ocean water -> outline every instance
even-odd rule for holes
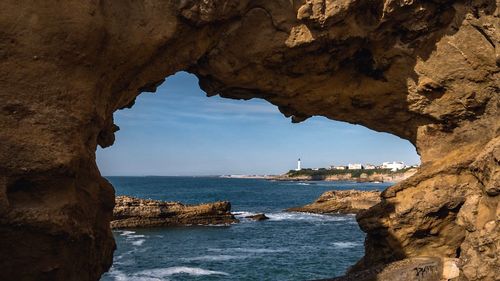
[[[109,177],[108,180],[114,185],[117,195],[125,195],[169,201],[179,201],[190,204],[226,200],[231,202],[233,211],[242,222],[228,226],[200,226],[165,228],[131,229],[114,231],[117,247],[112,268],[102,277],[101,281],[122,280],[188,280],[309,280],[334,277],[342,274],[363,255],[364,233],[360,231],[353,215],[324,215],[282,212],[286,208],[303,205],[312,202],[325,191],[335,189],[384,190],[389,184],[338,182],[279,182],[256,179],[239,179],[208,177]],[[246,219],[243,216],[264,212],[271,220],[257,222]]]

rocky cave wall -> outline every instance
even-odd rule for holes
[[[462,280],[495,280],[495,270],[499,268],[500,179],[499,94],[500,39],[498,3],[493,0],[452,1],[386,0],[363,1],[357,0],[194,0],[46,1],[2,0],[0,7],[0,280],[96,280],[110,266],[115,245],[109,227],[114,201],[114,189],[100,174],[95,163],[95,147],[112,145],[117,127],[113,122],[113,112],[133,105],[135,97],[142,92],[152,92],[168,76],[182,70],[195,73],[207,94],[239,99],[262,98],[276,105],[284,115],[299,123],[315,115],[362,125],[375,130],[392,133],[413,143],[421,156],[422,167],[415,176],[384,191],[382,202],[358,217],[361,228],[367,233],[366,256],[350,270],[355,271],[409,257],[430,256],[459,258]]]

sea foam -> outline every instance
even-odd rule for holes
[[[229,260],[244,259],[249,257],[246,255],[205,255],[201,256],[188,258],[184,258],[181,260],[188,261],[227,261]]]
[[[216,271],[199,268],[194,267],[176,266],[177,267],[159,268],[153,269],[140,271],[133,274],[134,277],[163,278],[178,274],[186,274],[194,276],[217,275],[229,275],[228,273],[220,271]]]
[[[336,221],[346,221],[352,218],[345,216],[340,216],[326,215],[309,213],[293,212],[280,212],[278,213],[274,213],[266,214],[270,219],[272,221],[310,221],[315,222]]]
[[[275,253],[288,252],[289,250],[285,248],[278,249],[258,248],[227,248],[223,249],[217,248],[211,248],[207,250],[209,251],[216,252],[229,252],[234,253],[232,252],[247,253],[255,254],[270,253]]]
[[[147,240],[143,239],[139,239],[139,240],[134,241],[133,240],[132,245],[137,246],[142,246],[142,244]]]
[[[277,212],[275,213],[265,213],[266,216],[269,217],[270,221],[300,221],[323,222],[337,222],[354,220],[355,216],[350,214],[344,215],[330,215],[318,214],[302,212]],[[246,211],[232,212],[237,218],[242,219],[246,221],[254,221],[250,219],[245,219],[245,217],[255,215],[260,213]]]
[[[243,218],[247,216],[252,216],[257,214],[259,213],[244,211],[239,211],[237,212],[233,212],[233,216],[234,215],[239,218]]]
[[[361,243],[348,241],[345,241],[341,242],[334,242],[331,244],[337,248],[353,248],[361,245]]]

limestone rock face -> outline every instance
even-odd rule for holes
[[[207,94],[239,99],[264,98],[296,123],[315,115],[357,124],[396,135],[413,143],[421,157],[422,165],[417,174],[384,191],[381,202],[358,218],[361,228],[367,233],[366,256],[354,269],[359,270],[400,259],[425,255],[459,259],[461,280],[493,280],[498,267],[499,205],[498,184],[500,58],[499,9],[496,0],[453,1],[449,0],[378,1],[280,0],[270,1],[228,0],[47,1],[2,0],[0,7],[0,280],[96,280],[111,265],[114,242],[109,228],[114,202],[113,187],[101,177],[95,162],[95,149],[112,145],[117,127],[113,121],[113,111],[131,107],[138,93],[154,90],[166,77],[182,70],[195,73]]]
[[[239,222],[230,212],[231,206],[228,201],[202,204],[198,205],[187,205],[177,202],[165,202],[154,200],[141,199],[127,196],[117,196],[111,223],[111,228],[131,228],[144,227],[169,226],[206,225],[229,224]]]
[[[371,207],[380,202],[380,196],[381,192],[377,191],[340,190],[333,190],[325,192],[313,203],[300,207],[289,208],[287,211],[304,212],[326,214],[333,214],[337,213],[344,214],[356,214]]]
[[[447,261],[450,260],[446,258],[426,257],[414,257],[390,263],[384,266],[376,266],[366,270],[361,271],[344,276],[331,279],[317,280],[315,281],[404,281],[448,281],[449,277],[456,277],[450,268],[454,264]]]

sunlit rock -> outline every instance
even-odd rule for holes
[[[128,228],[151,227],[185,226],[196,225],[223,225],[239,222],[231,213],[231,205],[228,201],[201,204],[195,205],[187,205],[177,202],[165,202],[156,200],[142,199],[126,196],[117,196],[111,223],[111,228]]]
[[[0,231],[0,280],[96,280],[111,266],[114,243],[109,226],[114,203],[114,189],[100,174],[95,163],[96,145],[107,147],[114,141],[113,111],[131,106],[139,93],[178,71],[186,70],[196,75],[207,94],[239,99],[262,98],[277,106],[284,115],[299,123],[315,115],[362,125],[375,130],[391,133],[412,142],[421,156],[422,166],[416,175],[385,190],[381,202],[358,218],[361,228],[367,233],[365,258],[351,271],[358,271],[409,257],[430,256],[459,259],[460,277],[464,280],[495,280],[499,266],[498,190],[499,104],[500,61],[498,3],[492,0],[456,1],[329,1],[323,0],[223,1],[33,1],[3,0],[0,5]]]

